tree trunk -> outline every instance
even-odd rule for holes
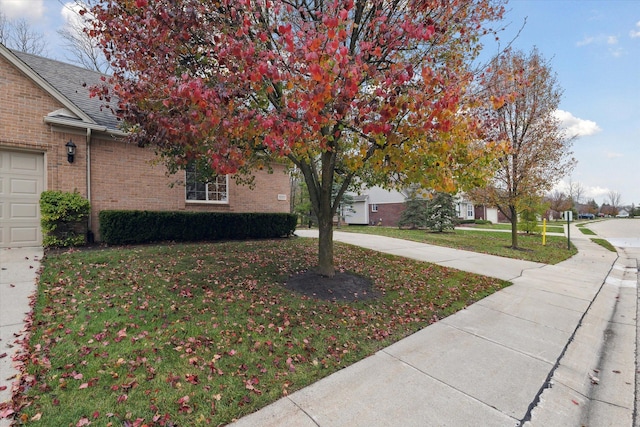
[[[333,260],[333,222],[331,216],[326,216],[321,214],[318,219],[319,224],[318,261],[317,272],[323,276],[332,277],[334,276],[335,272]]]
[[[332,189],[335,165],[335,153],[331,152],[325,152],[321,154],[321,174],[315,169],[315,165],[311,162],[307,163],[301,161],[296,163],[300,168],[307,184],[312,208],[317,217],[319,230],[318,253],[318,261],[317,272],[323,276],[332,277],[335,275],[334,263],[333,257],[334,253],[333,246],[333,216],[336,210],[338,204],[332,205]],[[341,196],[345,189],[343,189],[338,196]]]
[[[510,204],[509,209],[511,216],[511,225],[512,239],[512,243],[511,247],[514,249],[518,249],[518,227],[517,229],[518,221],[518,217],[516,207]]]

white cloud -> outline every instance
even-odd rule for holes
[[[585,37],[584,39],[576,43],[577,46],[580,47],[588,45],[594,43],[595,39],[594,37]]]
[[[581,202],[585,202],[592,199],[597,200],[605,200],[610,192],[610,189],[606,187],[601,187],[597,185],[586,185],[585,183],[581,182],[574,181],[573,183],[578,185],[582,188],[581,197]],[[559,191],[568,195],[569,191],[569,184],[564,180],[559,180],[555,185],[552,191]]]
[[[640,22],[639,20],[636,24],[636,29],[632,29],[629,33],[630,37],[632,38],[636,38],[640,37]]]
[[[617,48],[610,48],[609,51],[612,56],[616,58],[620,57],[626,53],[625,49],[619,47]]]
[[[581,119],[572,115],[571,113],[563,110],[556,110],[555,113],[556,118],[561,122],[560,126],[567,131],[568,136],[575,137],[587,136],[595,134],[601,131],[601,129],[596,122],[589,120]]]
[[[608,150],[605,154],[607,158],[611,159],[616,158],[623,157],[623,154],[615,152],[609,151]]]
[[[29,20],[38,19],[43,17],[45,9],[44,6],[44,0],[0,0],[0,9],[8,19],[19,19],[23,18]]]
[[[84,22],[89,18],[86,14],[84,17],[79,14],[80,10],[84,8],[83,4],[75,2],[66,2],[62,7],[60,12],[67,26],[71,27],[73,29],[81,29],[85,27]]]
[[[618,47],[619,41],[619,37],[616,35],[610,35],[600,34],[596,36],[585,36],[582,40],[577,42],[576,45],[578,47],[583,47],[591,45],[601,47],[605,46],[609,46],[608,50],[611,55],[616,58],[620,57],[626,54],[626,50],[622,47]],[[640,36],[640,29],[637,33],[638,36]]]
[[[610,191],[610,189],[601,187],[599,186],[587,186],[585,189],[585,195],[587,199],[594,199],[602,197],[606,197]]]

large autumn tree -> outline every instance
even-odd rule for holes
[[[506,149],[496,160],[497,171],[488,187],[473,191],[471,195],[474,200],[496,206],[510,220],[512,227],[512,248],[518,248],[518,216],[531,198],[541,197],[553,188],[556,182],[571,171],[575,163],[570,150],[571,143],[555,114],[561,99],[562,92],[554,72],[535,47],[529,54],[518,51],[508,51],[494,60],[482,83],[483,91],[490,102],[480,115],[484,117],[487,134],[494,140],[503,141]]]
[[[473,74],[469,65],[480,49],[480,38],[490,32],[487,25],[503,15],[502,0],[97,0],[89,12],[97,18],[91,35],[99,39],[114,71],[112,86],[100,94],[108,100],[114,94],[120,100],[115,110],[128,125],[132,140],[154,146],[173,171],[193,161],[207,164],[215,174],[239,174],[274,158],[286,158],[304,175],[314,212],[319,222],[319,274],[334,275],[332,220],[343,194],[354,181],[388,185],[418,183],[425,187],[451,191],[481,176],[488,146],[478,143],[477,125],[464,108]]]

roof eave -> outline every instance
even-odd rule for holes
[[[45,116],[43,121],[48,124],[67,127],[78,129],[90,129],[93,131],[103,132],[113,136],[124,137],[128,135],[128,133],[115,129],[109,129],[108,127],[100,125],[93,123],[88,123],[84,121],[77,120],[59,117]]]
[[[88,125],[90,124],[98,126],[94,120],[74,104],[53,86],[28,66],[8,49],[4,45],[0,44],[0,54],[23,73],[54,98],[79,117]]]

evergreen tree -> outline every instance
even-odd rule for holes
[[[398,224],[399,228],[404,228],[415,229],[427,227],[427,200],[422,199],[418,199],[414,197],[406,201],[406,208],[401,214]]]
[[[426,213],[426,226],[433,231],[441,232],[447,229],[453,230],[455,226],[456,212],[454,200],[452,195],[447,193],[437,192],[432,199],[427,202]]]

